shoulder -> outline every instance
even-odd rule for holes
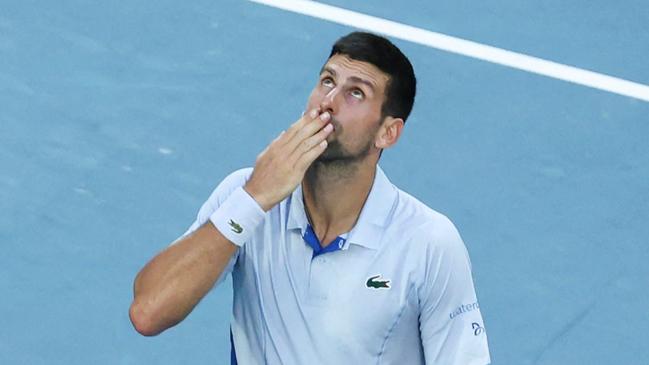
[[[232,187],[237,188],[241,186],[245,185],[246,182],[250,177],[253,171],[253,167],[245,167],[232,172],[224,178],[217,188],[218,189],[222,184],[224,188],[225,187]]]
[[[438,292],[433,285],[437,282],[448,282],[452,277],[457,286],[463,288],[471,287],[471,263],[467,249],[454,223],[445,215],[429,207],[425,204],[407,193],[399,191],[399,201],[395,214],[401,216],[398,220],[404,225],[408,225],[410,233],[401,248],[408,252],[407,255],[413,262],[418,291],[424,295]]]
[[[458,243],[459,234],[453,222],[445,215],[431,208],[421,201],[403,190],[397,189],[397,202],[393,216],[392,224],[406,228],[411,232],[411,241],[421,244],[436,245],[454,245]]]
[[[413,196],[397,188],[398,192],[397,199],[390,226],[391,236],[399,237],[401,243],[397,249],[404,250],[413,262],[418,262],[417,266],[429,275],[428,271],[438,269],[440,264],[449,267],[459,263],[470,263],[466,247],[454,223],[445,215],[431,208]]]
[[[253,169],[252,167],[245,167],[232,172],[228,175],[217,185],[212,194],[212,195],[221,193],[228,192],[227,195],[234,190],[244,185],[250,177],[252,173]]]
[[[212,192],[203,207],[212,211],[222,204],[233,191],[240,187],[245,185],[245,184],[252,174],[253,168],[251,167],[246,167],[232,172],[221,181]]]
[[[199,210],[195,221],[184,234],[183,237],[196,230],[207,221],[212,213],[229,197],[232,192],[246,183],[252,173],[253,168],[243,168],[233,172],[228,175],[217,185],[208,198],[203,204]]]

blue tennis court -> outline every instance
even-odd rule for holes
[[[0,246],[0,364],[228,364],[231,284],[215,288],[183,323],[156,337],[147,339],[134,332],[128,317],[134,276],[149,259],[186,230],[210,192],[230,171],[253,165],[256,156],[276,134],[298,118],[333,41],[356,28],[250,1],[167,1],[95,2],[76,0],[49,2],[0,0]],[[398,145],[384,154],[380,164],[393,183],[454,220],[471,255],[476,286],[494,364],[649,364],[646,332],[649,327],[649,101],[525,71],[392,37],[413,63],[419,86],[415,106]],[[365,14],[646,85],[649,81],[649,4],[641,0],[607,1],[482,2],[456,1],[329,1],[322,2]]]

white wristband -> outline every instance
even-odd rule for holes
[[[265,212],[253,198],[240,186],[230,194],[230,195],[209,218],[213,225],[229,240],[236,245],[240,247],[251,238],[254,231],[263,220],[265,216]]]

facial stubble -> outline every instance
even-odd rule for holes
[[[325,150],[315,161],[315,162],[326,165],[350,165],[358,162],[366,158],[370,153],[373,142],[374,136],[380,125],[380,121],[377,121],[376,125],[377,127],[367,135],[367,139],[358,151],[353,152],[344,147],[339,139],[335,138],[331,141],[329,141]],[[339,135],[344,131],[340,123],[334,118],[332,118],[331,122],[335,127],[334,134]]]

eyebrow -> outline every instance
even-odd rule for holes
[[[363,84],[368,86],[371,90],[372,92],[376,91],[373,83],[369,81],[359,77],[355,76],[350,76],[349,79],[350,81]],[[326,66],[324,66],[321,70],[320,74],[327,72],[335,76],[337,75],[336,71],[330,67]]]

